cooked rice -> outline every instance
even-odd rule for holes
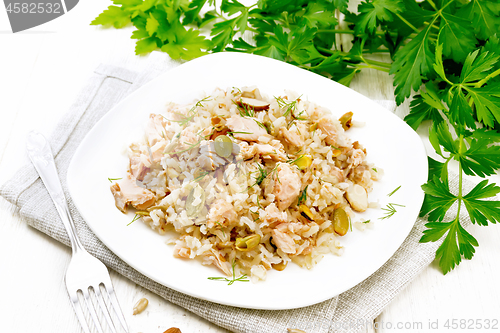
[[[331,218],[334,209],[343,208],[351,218],[354,213],[345,195],[347,190],[355,184],[361,185],[367,193],[372,190],[373,182],[381,177],[382,172],[366,162],[366,150],[347,136],[338,119],[340,115],[333,116],[328,110],[304,99],[290,90],[279,98],[269,98],[254,87],[240,89],[215,90],[211,95],[192,106],[169,104],[163,115],[151,115],[146,132],[146,140],[131,145],[128,151],[131,161],[127,176],[144,190],[154,194],[154,203],[144,210],[142,221],[161,234],[174,229],[178,237],[167,242],[174,245],[174,256],[187,259],[199,258],[206,265],[214,265],[227,275],[232,275],[232,263],[235,263],[236,274],[247,274],[253,281],[266,279],[266,271],[292,261],[302,267],[311,268],[329,253],[341,255],[343,251],[339,235],[333,231]],[[267,131],[259,130],[260,135],[250,141],[242,138],[256,132],[226,134],[233,142],[232,156],[225,158],[219,156],[210,137],[217,131],[228,127],[217,122],[227,123],[229,118],[236,119],[247,112],[254,116],[241,119],[252,119],[261,129],[263,124],[267,124]],[[251,112],[251,107],[236,105],[242,97],[255,99],[269,103],[269,110]],[[248,251],[237,249],[235,244],[242,239],[254,235],[261,236],[258,244]],[[300,214],[297,193],[306,194],[303,203],[313,214],[312,221]],[[126,202],[118,208],[125,212],[131,202],[123,191],[115,195],[118,207],[121,198]],[[296,159],[304,155],[311,157],[312,163],[303,170],[299,170]],[[199,208],[194,216],[188,214],[186,204]],[[328,126],[332,132],[324,133],[318,123]],[[290,197],[278,192],[280,188],[294,193]],[[356,228],[363,229],[369,226],[356,221]],[[194,200],[190,203],[186,201],[191,191]],[[280,176],[287,180],[286,184],[281,184]]]

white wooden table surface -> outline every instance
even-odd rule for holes
[[[48,135],[61,116],[68,108],[91,72],[100,63],[111,63],[139,71],[144,68],[147,58],[134,56],[134,41],[129,39],[132,29],[108,30],[87,25],[105,7],[101,1],[81,1],[74,10],[52,22],[23,33],[11,34],[5,11],[0,10],[0,185],[9,179],[20,166],[29,162],[24,149],[26,134],[34,128]],[[10,204],[0,198],[0,284],[2,288],[0,300],[0,332],[18,333],[31,332],[82,332],[69,301],[63,279],[71,254],[68,248],[23,223]],[[473,226],[469,229],[481,244],[473,260],[464,262],[452,272],[443,277],[435,263],[424,270],[377,318],[375,327],[367,328],[367,332],[446,332],[444,325],[447,319],[470,320],[500,320],[500,225],[486,227]],[[163,332],[171,326],[179,327],[183,333],[200,332],[228,332],[170,303],[112,272],[111,277],[131,332]],[[390,77],[382,72],[366,72],[356,78],[351,87],[372,99],[393,99],[393,90]],[[132,308],[135,302],[142,297],[149,299],[150,304],[142,314],[132,317]],[[500,322],[495,329],[474,330],[467,328],[455,330],[466,332],[500,332]],[[439,323],[439,329],[429,329],[429,323]]]

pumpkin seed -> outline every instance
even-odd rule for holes
[[[214,143],[215,150],[218,155],[225,158],[229,157],[232,153],[233,145],[232,141],[228,136],[224,135],[220,135],[215,138]]]
[[[333,224],[334,230],[338,235],[343,236],[346,234],[349,228],[349,218],[347,214],[343,208],[336,208],[333,214]]]
[[[248,236],[244,238],[236,238],[235,245],[236,249],[243,252],[247,252],[253,249],[259,245],[261,239],[260,235],[255,234],[255,235]]]

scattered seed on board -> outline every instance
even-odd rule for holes
[[[288,328],[287,331],[288,329],[288,333],[306,333],[305,331],[298,329],[294,329]]]
[[[148,304],[148,300],[145,298],[141,298],[135,305],[133,309],[133,315],[139,314],[144,311]]]
[[[182,333],[180,329],[175,327],[172,327],[168,329],[163,333]]]

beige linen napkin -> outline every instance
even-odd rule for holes
[[[257,333],[286,333],[288,328],[300,328],[309,333],[348,332],[356,332],[364,330],[392,299],[433,260],[435,252],[440,243],[418,244],[426,220],[418,218],[410,234],[393,257],[376,272],[359,285],[334,298],[312,306],[292,310],[274,311],[254,310],[231,307],[201,300],[178,292],[158,284],[130,267],[113,253],[93,234],[77,211],[67,191],[66,180],[67,168],[75,150],[85,135],[101,117],[123,98],[148,81],[178,64],[172,61],[164,54],[153,52],[150,58],[151,64],[146,71],[139,74],[126,69],[107,65],[102,65],[97,68],[73,105],[58,125],[50,140],[57,166],[80,239],[88,251],[101,260],[110,268],[166,299],[218,325],[234,332]],[[66,233],[48,194],[32,165],[26,165],[15,176],[1,187],[0,195],[17,207],[22,218],[31,226],[69,246],[69,241]],[[450,177],[450,185],[453,191],[458,186],[457,177]],[[382,101],[381,103],[393,111],[396,106],[393,102]],[[465,224],[470,223],[465,214],[461,217]],[[473,184],[466,182],[466,191],[472,188]]]

